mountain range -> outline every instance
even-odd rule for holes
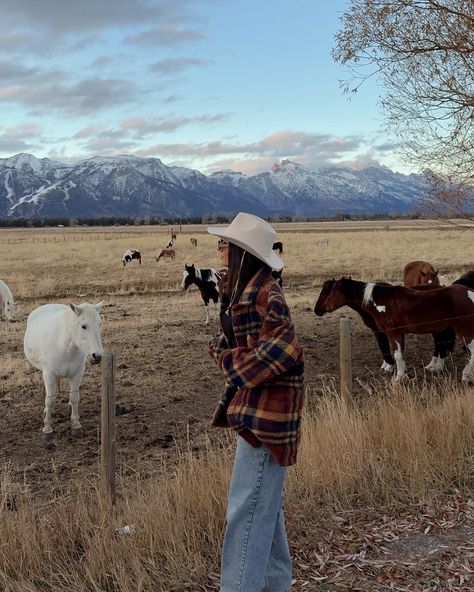
[[[245,211],[261,215],[283,215],[326,216],[341,213],[362,214],[392,212],[404,213],[414,210],[421,194],[423,182],[423,176],[397,173],[384,166],[371,166],[361,170],[355,170],[334,166],[314,171],[288,159],[274,165],[270,171],[250,176],[230,170],[224,170],[207,175],[193,169],[165,165],[159,158],[142,158],[134,156],[94,157],[70,165],[23,153],[11,157],[0,159],[0,219],[25,217],[56,218],[64,217],[89,218],[104,216],[131,216],[191,217]]]

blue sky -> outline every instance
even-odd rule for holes
[[[339,162],[359,167],[376,162],[404,171],[393,152],[393,144],[383,130],[376,80],[370,80],[350,102],[342,93],[338,82],[349,74],[330,58],[340,17],[349,4],[348,0],[173,0],[0,0],[3,15],[0,24],[0,157],[26,152],[67,162],[96,155],[132,154],[159,158],[165,163],[195,168],[207,173],[226,168],[252,173],[268,170],[272,164],[287,157],[313,169]]]

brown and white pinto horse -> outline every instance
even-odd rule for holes
[[[324,312],[331,312],[349,303],[356,305],[371,316],[378,330],[384,332],[388,337],[394,356],[397,368],[397,380],[404,376],[406,368],[403,356],[405,335],[413,333],[418,334],[437,333],[451,327],[468,348],[470,353],[470,359],[462,373],[462,381],[468,381],[474,372],[474,291],[460,284],[429,290],[416,290],[404,287],[361,282],[347,278],[342,278],[334,282],[329,294],[325,299],[323,307]]]
[[[181,286],[182,290],[187,290],[192,284],[196,285],[200,291],[201,297],[204,303],[206,314],[206,324],[210,323],[209,309],[208,305],[211,300],[214,304],[214,315],[217,320],[217,314],[215,306],[219,300],[219,282],[222,276],[222,273],[212,268],[197,268],[194,264],[188,265],[185,264],[185,268],[183,272],[183,278]]]
[[[395,366],[395,361],[390,351],[390,343],[386,334],[379,329],[372,315],[356,303],[348,301],[341,305],[345,305],[357,312],[366,326],[371,329],[376,340],[383,359],[381,370],[388,373],[392,372]],[[433,356],[429,364],[424,368],[430,371],[437,371],[443,369],[445,360],[447,353],[453,351],[455,342],[455,334],[451,327],[439,332],[433,333],[434,347],[434,351]],[[331,279],[324,282],[323,286],[314,308],[315,315],[322,316],[327,312],[330,312],[325,309],[325,302],[337,280]],[[428,285],[421,285],[414,287],[417,290],[435,289]],[[390,286],[392,284],[384,283],[382,284]]]
[[[411,261],[403,268],[403,285],[406,287],[414,287],[420,285],[440,286],[440,283],[438,275],[439,271],[434,269],[433,265],[425,261]]]
[[[366,326],[373,331],[383,358],[383,362],[381,368],[384,372],[391,372],[395,366],[395,361],[390,351],[390,346],[388,336],[378,329],[375,321],[369,313],[356,304],[348,302],[345,305],[357,312]],[[430,362],[425,368],[431,371],[438,371],[443,369],[447,353],[453,351],[455,342],[455,334],[451,327],[440,332],[433,333],[434,347],[434,351],[433,356]],[[324,308],[324,304],[326,299],[330,293],[336,280],[331,279],[324,282],[323,286],[314,308],[315,315],[322,316],[327,312]],[[452,283],[459,284],[474,290],[474,271],[468,271]],[[413,287],[417,290],[435,289],[430,285],[420,285]]]
[[[195,238],[191,237],[190,240],[192,246],[197,247],[198,243],[198,240]]]

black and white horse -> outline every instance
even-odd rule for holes
[[[195,264],[189,265],[185,265],[185,269],[183,273],[183,278],[181,286],[182,290],[186,290],[194,283],[198,288],[205,306],[206,316],[206,324],[210,323],[209,307],[208,306],[209,302],[212,301],[214,305],[214,316],[217,321],[217,312],[215,306],[218,302],[219,298],[219,282],[222,274],[215,269],[211,268],[204,269],[195,267]]]
[[[272,247],[272,250],[277,251],[280,255],[283,254],[283,244],[281,241],[277,241],[276,243],[275,241]]]
[[[121,259],[122,261],[124,267],[125,265],[133,260],[137,260],[140,265],[141,265],[141,255],[140,251],[132,249],[133,250],[126,250]]]

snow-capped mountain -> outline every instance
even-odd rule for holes
[[[129,156],[88,158],[75,164],[67,165],[44,158],[38,159],[28,154],[19,154],[8,158],[0,159],[0,218],[33,217],[62,217],[137,216],[150,215],[168,217],[182,217],[234,212],[242,210],[262,215],[280,214],[327,215],[337,213],[405,212],[413,209],[420,194],[422,180],[421,176],[397,174],[385,167],[371,167],[358,171],[335,167],[314,171],[289,160],[274,165],[271,171],[250,176],[226,169],[206,176],[197,170],[165,165],[160,159]]]

